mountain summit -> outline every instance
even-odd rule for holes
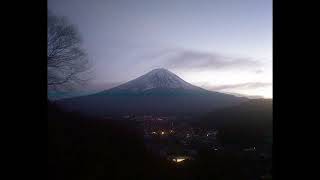
[[[127,90],[135,92],[142,92],[153,89],[184,89],[189,90],[202,89],[189,83],[185,81],[179,77],[175,74],[166,69],[162,68],[158,68],[151,71],[133,80],[112,89],[113,90]]]

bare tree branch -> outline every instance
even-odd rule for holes
[[[49,14],[48,17],[48,37],[47,55],[48,77],[48,87],[50,88],[57,89],[58,86],[70,86],[73,84],[83,84],[90,79],[81,78],[80,76],[89,69],[87,55],[81,47],[81,39],[74,25],[69,24],[67,20],[63,17],[59,17]]]

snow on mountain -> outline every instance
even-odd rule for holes
[[[158,68],[160,69],[155,69],[149,72],[148,73],[137,78],[124,84],[117,87],[113,88],[113,90],[122,90],[139,91],[143,92],[144,91],[156,88],[177,89],[185,89],[189,90],[200,89],[202,88],[193,85],[185,81],[173,73],[163,68]]]

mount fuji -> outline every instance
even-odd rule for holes
[[[160,69],[155,69],[133,80],[113,88],[95,94],[67,99],[57,101],[57,104],[71,111],[77,111],[89,115],[100,116],[133,114],[172,114],[193,114],[206,113],[218,108],[233,106],[248,100],[247,98],[211,91],[195,86],[185,81],[167,69],[159,68]]]
[[[155,69],[151,71],[146,74],[126,83],[115,88],[112,90],[128,90],[134,92],[143,92],[152,89],[160,88],[173,89],[184,89],[188,90],[199,89],[199,87],[193,85],[188,83],[173,73],[165,69],[161,68],[157,69]]]

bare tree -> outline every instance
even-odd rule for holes
[[[47,55],[48,77],[48,88],[54,88],[55,90],[60,87],[70,87],[74,84],[80,84],[85,82],[89,79],[84,79],[82,73],[88,70],[88,60],[87,55],[81,47],[81,40],[79,34],[76,29],[74,25],[70,24],[64,17],[59,17],[55,16],[50,13],[48,17]]]

